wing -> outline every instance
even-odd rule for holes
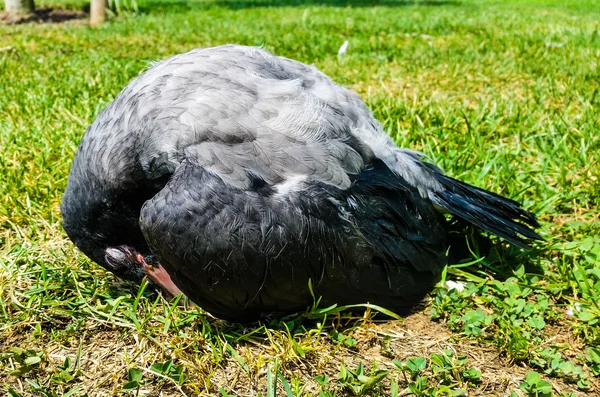
[[[139,222],[149,246],[183,292],[209,312],[223,318],[235,320],[257,319],[270,312],[290,312],[303,310],[313,301],[308,289],[308,279],[312,280],[324,304],[345,304],[369,302],[384,305],[392,309],[405,308],[429,291],[445,263],[445,238],[444,219],[408,185],[380,161],[368,166],[361,175],[353,178],[349,189],[338,189],[322,182],[308,179],[299,183],[299,188],[282,194],[272,186],[254,184],[248,190],[232,187],[216,174],[186,160],[164,189],[144,205]]]
[[[282,197],[270,186],[256,184],[245,190],[233,187],[212,172],[185,161],[163,190],[143,206],[140,218],[140,226],[151,249],[182,291],[201,307],[219,317],[236,320],[261,317],[266,312],[303,310],[310,301],[307,279],[320,280],[327,266],[340,267],[359,246],[356,236],[348,239],[348,251],[343,250],[342,231],[335,206],[328,201],[312,202],[309,192]]]

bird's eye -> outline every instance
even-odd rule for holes
[[[125,253],[118,249],[114,248],[107,248],[105,251],[105,259],[108,265],[114,268],[118,268],[122,266],[127,258]]]

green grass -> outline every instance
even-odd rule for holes
[[[460,395],[462,389],[472,395],[599,395],[600,363],[600,4],[595,0],[405,2],[392,0],[347,2],[334,0],[150,2],[138,1],[139,15],[125,15],[93,30],[81,23],[0,26],[0,387],[12,396],[121,395],[163,391],[164,395],[345,395],[349,393],[380,395]],[[59,202],[77,144],[96,114],[151,61],[201,46],[232,42],[264,46],[277,54],[312,63],[337,81],[359,92],[398,144],[425,152],[450,175],[516,199],[539,214],[546,243],[527,253],[503,246],[481,259],[474,246],[474,265],[448,267],[447,278],[465,283],[463,292],[439,285],[424,312],[403,321],[382,321],[368,311],[362,319],[315,313],[272,324],[247,327],[215,320],[197,308],[173,303],[119,282],[82,256],[66,238],[60,226]],[[41,0],[37,5],[81,9],[87,4],[80,0]],[[339,60],[336,50],[349,39],[348,55]]]

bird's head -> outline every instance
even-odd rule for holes
[[[154,264],[154,258],[139,227],[139,213],[142,203],[121,194],[117,195],[102,189],[94,189],[92,185],[86,185],[70,181],[61,202],[61,210],[63,217],[63,226],[67,234],[74,244],[87,256],[95,262],[121,278],[139,283],[145,275],[143,267],[143,263]]]
[[[75,245],[88,257],[92,260],[120,278],[138,283],[145,277],[144,264],[151,265],[155,263],[154,257],[145,243],[140,242],[137,238],[131,238],[133,233],[126,233],[129,235],[124,238],[118,238],[123,234],[119,232],[109,233],[105,236],[96,234],[93,237],[82,228],[73,230],[66,221],[63,225],[68,235]],[[133,241],[137,240],[137,244]]]
[[[104,267],[116,274],[122,274],[120,277],[131,280],[137,281],[142,279],[146,274],[145,267],[149,265],[155,265],[154,256],[150,254],[143,255],[134,248],[126,245],[122,245],[115,247],[109,247],[104,250]]]

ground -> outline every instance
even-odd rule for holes
[[[0,26],[0,326],[0,387],[11,396],[204,395],[266,396],[285,395],[463,395],[600,395],[600,172],[600,65],[600,5],[593,0],[342,1],[338,0],[204,1],[114,1],[120,12],[102,27],[91,29],[80,16],[89,5],[81,0],[41,0],[35,4],[47,14],[72,18],[42,18],[15,25],[2,16]],[[187,302],[168,301],[147,289],[125,284],[87,260],[67,239],[60,225],[59,202],[79,139],[97,114],[134,77],[153,61],[196,47],[232,42],[265,46],[269,51],[316,65],[335,80],[360,94],[399,145],[422,151],[452,176],[516,199],[539,216],[546,241],[525,252],[498,241],[491,253],[474,248],[468,263],[449,265],[443,279],[417,313],[400,320],[385,320],[374,309],[357,318],[315,308],[278,322],[243,326],[217,320]],[[347,54],[338,57],[338,49],[348,40]]]

